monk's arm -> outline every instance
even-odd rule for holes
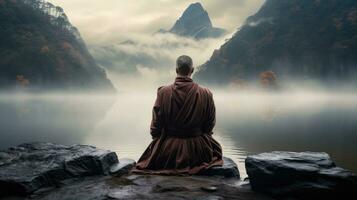
[[[209,92],[209,98],[207,110],[207,119],[205,123],[204,124],[203,130],[205,134],[206,133],[213,134],[213,128],[215,127],[216,121],[216,111],[215,104],[214,102],[212,93]]]
[[[162,120],[161,103],[161,98],[159,93],[158,91],[157,97],[155,103],[153,107],[152,115],[152,119],[150,129],[150,133],[153,139],[158,138],[160,137],[162,129]],[[160,88],[159,89],[160,91]]]

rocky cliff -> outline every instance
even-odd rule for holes
[[[245,23],[236,34],[219,49],[215,51],[209,61],[202,66],[196,77],[202,80],[220,83],[235,82],[233,81],[259,78],[259,74],[265,71],[271,71],[276,72],[277,76],[325,79],[345,79],[353,77],[357,70],[357,57],[355,56],[357,52],[357,1],[351,0],[327,0],[323,1],[317,0],[291,0],[287,1],[275,0],[267,0],[258,12],[254,15],[248,18]]]
[[[107,78],[104,70],[97,66],[94,60],[88,51],[77,29],[71,25],[62,8],[53,5],[42,0],[0,0],[0,88],[16,87],[34,87],[64,89],[74,88],[114,90],[113,86]]]

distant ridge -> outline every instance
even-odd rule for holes
[[[227,83],[239,80],[258,79],[261,72],[268,71],[274,71],[278,77],[295,78],[309,78],[323,80],[339,79],[337,80],[355,79],[357,71],[357,0],[326,0],[322,1],[304,0],[267,0],[256,14],[248,18],[240,30],[218,50],[214,52],[210,60],[200,67],[200,71],[196,74],[196,78],[206,82]]]

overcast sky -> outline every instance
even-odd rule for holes
[[[63,7],[72,24],[77,27],[88,44],[103,44],[123,41],[141,34],[151,34],[161,28],[169,29],[180,16],[188,5],[198,1],[186,0],[49,0],[51,3]],[[213,22],[214,26],[224,28],[233,32],[242,24],[247,17],[255,13],[265,1],[263,0],[201,0],[202,5],[208,12]]]

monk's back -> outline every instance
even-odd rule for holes
[[[201,87],[190,78],[194,70],[192,66],[192,59],[187,56],[180,56],[177,61],[177,75],[174,84],[159,88],[157,94],[157,98],[153,106],[152,119],[150,131],[153,140],[140,158],[133,172],[139,173],[172,175],[183,174],[197,174],[214,166],[219,166],[223,164],[222,155],[222,149],[220,145],[212,136],[212,131],[215,125],[215,108],[213,98],[211,93],[208,89]]]
[[[211,132],[207,126],[215,111],[212,94],[208,89],[202,87],[195,83],[189,78],[177,77],[174,84],[160,88],[158,96],[161,96],[163,119],[165,122],[164,132],[169,136],[184,137],[191,137]]]

